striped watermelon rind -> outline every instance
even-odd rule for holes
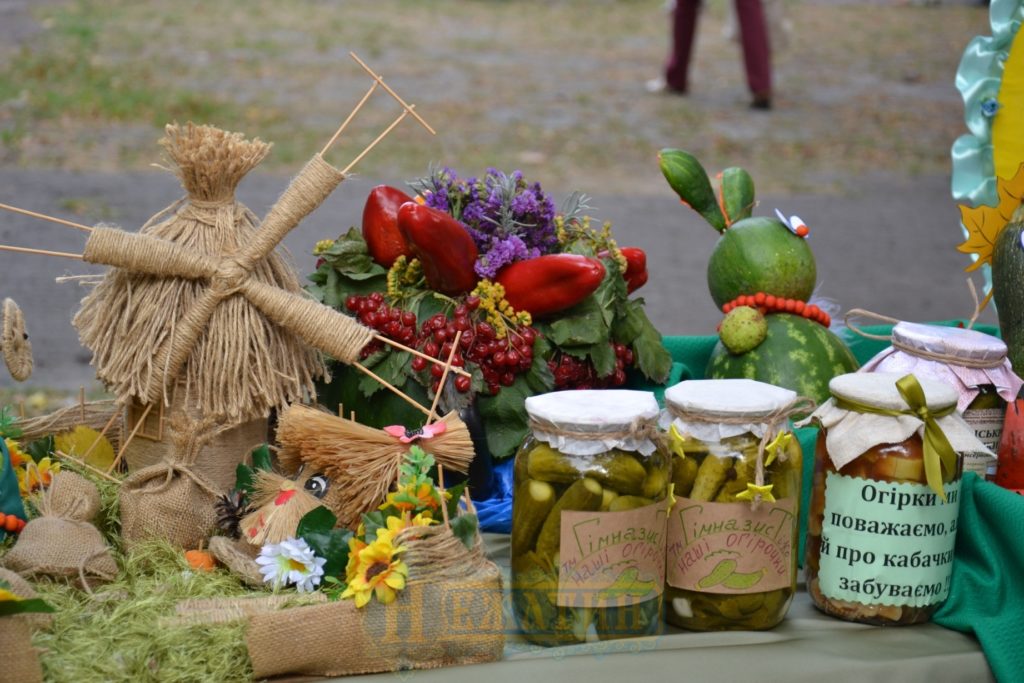
[[[747,378],[790,389],[803,396],[811,397],[818,405],[830,397],[828,383],[835,376],[858,370],[859,365],[847,346],[839,337],[820,324],[794,314],[777,313],[766,315],[768,328],[765,340],[751,351],[738,355],[732,353],[719,341],[712,353],[705,374],[711,379]]]

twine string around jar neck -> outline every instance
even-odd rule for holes
[[[593,430],[587,431],[566,428],[552,421],[541,418],[531,416],[529,424],[531,431],[544,433],[550,435],[588,441],[595,441],[633,439],[638,441],[655,440],[658,435],[656,418],[635,417],[628,426],[614,430]]]
[[[928,485],[945,503],[946,497],[943,486],[942,471],[955,472],[957,455],[937,420],[956,413],[956,403],[934,411],[929,407],[923,390],[917,378],[911,373],[896,381],[896,387],[908,407],[904,409],[891,409],[874,406],[858,401],[836,396],[833,400],[838,408],[852,412],[873,414],[894,417],[909,416],[919,419],[924,423],[923,446],[923,456],[926,479]]]
[[[759,441],[755,463],[755,480],[753,485],[748,484],[748,490],[738,494],[736,498],[751,501],[752,509],[756,510],[763,500],[775,501],[771,494],[772,485],[765,485],[765,452],[769,445],[781,431],[789,431],[780,429],[792,416],[812,412],[817,406],[816,402],[810,397],[799,396],[788,404],[772,412],[754,417],[710,411],[690,412],[684,411],[673,405],[668,404],[668,411],[671,416],[684,422],[734,425],[763,424],[763,432]],[[784,452],[778,452],[775,456],[783,463],[787,458]]]

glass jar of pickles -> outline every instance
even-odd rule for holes
[[[568,644],[585,641],[592,630],[602,639],[655,634],[659,629],[664,577],[666,509],[670,477],[670,462],[657,430],[658,405],[652,393],[626,390],[582,390],[557,392],[530,397],[525,401],[532,432],[515,456],[511,544],[511,593],[513,609],[522,632],[530,641],[544,645]]]
[[[861,372],[881,372],[912,373],[920,379],[928,378],[949,383],[957,391],[957,407],[980,441],[993,452],[998,448],[1003,426],[1007,402],[1013,401],[1024,383],[1014,372],[1007,358],[1007,347],[1001,339],[974,330],[906,322],[899,322],[893,326],[891,338],[892,346],[882,351],[862,367]],[[983,478],[994,479],[998,462],[984,453],[964,453],[963,471],[973,471]]]
[[[792,391],[764,383],[742,379],[689,380],[669,388],[665,394],[666,410],[661,424],[669,430],[668,446],[673,455],[674,502],[668,525],[666,621],[689,630],[769,629],[778,624],[784,617],[796,588],[796,559],[802,458],[799,443],[789,429],[788,417],[797,412],[807,413],[813,406]]]
[[[829,383],[832,397],[808,419],[821,427],[816,449],[814,475],[808,521],[805,568],[808,591],[818,609],[839,618],[878,625],[907,625],[926,621],[948,596],[958,516],[962,453],[987,450],[956,411],[957,392],[947,383],[894,373],[857,373],[838,376]]]

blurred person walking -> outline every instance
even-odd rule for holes
[[[739,27],[744,63],[748,86],[752,95],[751,109],[770,110],[772,101],[771,54],[768,28],[764,9],[761,0],[734,0]],[[671,51],[665,67],[664,77],[648,81],[648,90],[684,94],[688,92],[688,69],[696,34],[698,15],[701,9],[701,0],[676,0],[672,13],[672,38]]]

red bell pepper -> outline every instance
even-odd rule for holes
[[[462,294],[473,289],[479,279],[474,269],[478,254],[478,250],[472,237],[463,225],[446,213],[414,202],[407,202],[398,209],[397,219],[398,227],[416,257],[420,260],[427,283],[432,289],[448,295]]]
[[[1024,388],[1016,400],[1007,405],[1002,435],[998,448],[998,460],[995,483],[1000,486],[1020,494],[1024,494]]]
[[[648,275],[646,263],[646,255],[644,251],[637,247],[622,247],[620,250],[627,262],[627,267],[623,275],[627,285],[628,294],[638,289],[646,283],[648,279]]]
[[[398,257],[404,255],[408,257],[412,255],[412,251],[399,229],[397,223],[397,213],[400,206],[413,200],[410,196],[398,189],[387,185],[379,185],[371,190],[367,198],[362,217],[362,232],[370,255],[377,263],[389,269]]]
[[[599,259],[573,254],[551,254],[513,263],[502,269],[495,280],[504,287],[506,300],[517,311],[526,310],[534,317],[540,317],[566,309],[580,302],[596,290],[605,276],[605,268]]]

